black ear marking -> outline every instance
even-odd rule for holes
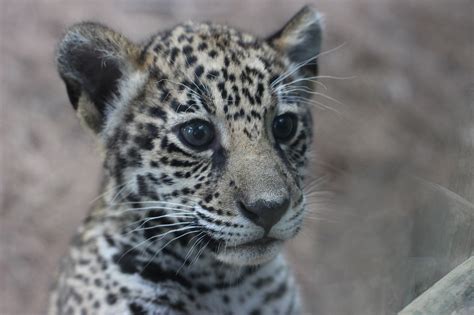
[[[317,57],[320,52],[322,37],[322,15],[310,6],[305,6],[280,30],[268,38],[268,42],[278,50],[284,53],[293,63],[297,64],[308,63],[301,67],[303,73],[310,76],[315,76],[318,72]]]
[[[81,117],[94,131],[99,131],[115,95],[119,97],[119,88],[120,80],[130,72],[139,49],[122,35],[102,25],[95,23],[86,22],[75,25],[68,29],[58,46],[56,59],[59,73],[65,84],[69,99],[72,105]]]
[[[74,54],[71,58],[70,62],[71,62],[70,66],[77,70],[77,74],[81,79],[81,88],[88,96],[90,100],[94,104],[101,115],[105,114],[106,103],[115,95],[119,96],[118,84],[123,75],[120,65],[117,61],[103,56],[103,53],[94,48],[86,47],[82,47],[75,50]],[[74,89],[73,94],[77,93]],[[76,96],[72,95],[73,99]]]
[[[68,97],[74,109],[77,110],[78,103],[81,92],[80,86],[79,83],[75,82],[72,79],[70,80],[64,77],[62,77],[63,80],[66,86]]]

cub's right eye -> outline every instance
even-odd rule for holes
[[[213,141],[215,137],[215,131],[213,125],[207,121],[199,119],[195,119],[181,125],[179,132],[179,137],[182,142],[188,146],[194,149],[201,150],[206,150]]]

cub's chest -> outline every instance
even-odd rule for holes
[[[261,314],[299,314],[300,310],[300,302],[297,288],[295,284],[294,279],[288,269],[282,257],[265,267],[255,272],[250,271],[242,273],[231,281],[222,281],[210,276],[207,282],[195,283],[188,296],[189,297],[194,309],[191,314],[250,314],[254,315]]]
[[[297,314],[300,306],[296,293],[295,288],[285,282],[281,284],[262,289],[258,289],[253,286],[243,286],[221,291],[220,292],[203,297],[204,308],[200,310],[196,308],[196,314],[250,314],[254,315],[261,314]]]

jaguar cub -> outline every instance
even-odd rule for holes
[[[81,121],[97,138],[104,160],[103,193],[79,229],[63,262],[50,301],[50,314],[298,314],[301,307],[295,283],[280,252],[284,242],[295,236],[300,229],[305,211],[305,200],[302,183],[306,162],[305,154],[311,142],[312,126],[309,102],[318,69],[316,60],[320,52],[321,34],[320,16],[312,7],[304,7],[279,31],[269,38],[261,39],[226,26],[209,23],[186,23],[156,34],[143,44],[135,44],[117,32],[97,23],[80,23],[67,30],[57,49],[57,64],[71,103]]]

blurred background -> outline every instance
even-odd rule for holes
[[[326,87],[319,90],[331,98],[319,96],[315,99],[325,105],[314,109],[316,131],[308,187],[310,212],[303,231],[288,246],[288,254],[300,283],[307,314],[393,314],[474,252],[474,3],[470,0],[370,0],[266,1],[262,0],[206,1],[161,0],[112,1],[0,0],[0,7],[0,264],[0,315],[45,313],[48,292],[59,258],[65,252],[71,237],[98,193],[101,164],[92,137],[81,129],[56,71],[53,59],[55,45],[65,27],[82,20],[99,21],[121,31],[136,42],[143,41],[151,34],[185,20],[211,20],[264,36],[278,29],[305,3],[312,3],[326,15],[326,27],[323,50],[335,49],[319,58],[321,75],[341,77],[337,79],[320,79]]]

